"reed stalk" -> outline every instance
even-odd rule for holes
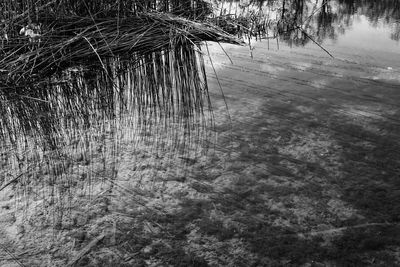
[[[196,150],[206,134],[206,129],[212,125],[206,75],[201,43],[207,41],[226,42],[238,44],[242,43],[217,27],[202,20],[207,4],[201,1],[115,1],[107,0],[92,2],[88,1],[64,0],[45,1],[19,0],[0,2],[2,12],[0,30],[2,34],[0,68],[0,136],[1,150],[6,152],[8,170],[1,173],[0,190],[12,185],[24,196],[39,196],[44,200],[43,204],[55,214],[53,225],[57,226],[66,221],[65,208],[70,207],[77,194],[91,195],[94,186],[102,179],[109,181],[118,177],[118,166],[125,149],[134,146],[139,153],[151,153],[153,160],[163,154],[166,159],[155,164],[162,165],[174,160],[180,154]]]

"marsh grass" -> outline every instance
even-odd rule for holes
[[[98,182],[102,182],[112,191],[113,181],[118,175],[118,166],[123,148],[132,147],[139,153],[148,154],[160,166],[176,160],[178,156],[191,157],[207,136],[207,129],[213,125],[201,42],[210,41],[241,43],[213,25],[192,19],[200,19],[206,11],[198,8],[208,6],[201,1],[101,1],[94,4],[83,1],[2,1],[2,35],[0,69],[0,136],[7,169],[2,172],[0,190],[12,185],[28,205],[39,199],[36,209],[51,210],[50,222],[58,227],[70,219],[76,195],[90,196],[104,189],[102,185],[98,188]],[[21,35],[23,26],[31,30],[30,35]]]

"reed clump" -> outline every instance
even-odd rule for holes
[[[211,116],[204,114],[211,110],[201,44],[204,40],[240,44],[238,40],[217,27],[204,21],[209,5],[202,1],[116,1],[106,0],[100,1],[54,0],[50,1],[10,0],[1,2],[0,33],[1,37],[0,52],[0,140],[2,151],[7,151],[9,171],[1,173],[0,190],[8,186],[21,186],[23,192],[42,196],[53,207],[58,200],[60,210],[75,197],[77,184],[92,184],[95,175],[112,180],[117,176],[118,161],[122,147],[143,141],[151,144],[146,149],[154,150],[156,154],[198,147],[207,127],[211,125]],[[156,147],[162,143],[162,149]],[[91,190],[81,189],[85,193]],[[64,219],[62,213],[58,218]]]
[[[131,80],[149,79],[158,85],[147,84],[141,88],[134,86],[129,89],[147,94],[139,109],[144,110],[150,99],[160,107],[159,103],[186,103],[181,108],[189,109],[185,113],[191,113],[190,109],[198,109],[201,101],[191,98],[203,94],[205,81],[200,79],[198,73],[202,73],[202,67],[197,64],[201,62],[200,43],[204,41],[217,41],[238,43],[237,41],[212,25],[173,15],[184,9],[189,17],[190,9],[183,8],[192,7],[194,15],[201,1],[103,1],[90,5],[84,1],[61,0],[55,1],[4,1],[1,8],[6,11],[1,18],[3,37],[0,51],[2,55],[0,62],[0,92],[5,101],[13,101],[15,113],[26,111],[18,125],[21,131],[39,130],[25,118],[38,112],[45,114],[60,106],[51,104],[55,90],[59,102],[61,96],[82,99],[82,91],[89,91],[91,97],[98,96],[97,103],[103,113],[115,113],[110,95]],[[167,92],[172,84],[185,79],[184,84],[197,83],[191,89],[174,85],[176,96],[171,98]],[[8,116],[1,121],[4,129],[12,129]],[[136,69],[153,68],[145,73]],[[2,135],[10,135],[18,129],[14,129]],[[74,77],[80,77],[80,83],[74,82]],[[48,126],[52,123],[43,122]],[[72,106],[71,111],[77,108]]]

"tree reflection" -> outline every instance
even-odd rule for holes
[[[400,31],[400,1],[396,0],[383,0],[379,1],[367,0],[338,0],[340,7],[338,14],[350,17],[356,14],[363,15],[367,18],[371,25],[376,27],[382,23],[385,24],[390,25],[392,30],[391,39],[399,41]]]
[[[332,7],[329,2],[329,0],[323,0],[320,12],[316,15],[316,17],[317,23],[316,21],[317,29],[316,34],[318,37],[318,42],[322,42],[323,40],[328,38],[333,40],[337,39],[337,36],[338,32],[333,25],[336,20],[337,20],[338,16],[338,15],[332,12]],[[343,31],[340,32],[343,33]],[[341,29],[343,28],[338,28]]]
[[[364,15],[372,26],[376,27],[383,24],[391,28],[392,32],[390,37],[394,40],[400,40],[400,1],[396,0],[384,0],[380,1],[368,0],[251,0],[241,0],[239,1],[215,1],[216,6],[221,8],[218,15],[225,16],[225,21],[220,26],[229,26],[229,32],[235,32],[239,35],[249,35],[250,37],[267,38],[273,38],[277,37],[291,45],[304,45],[310,41],[314,41],[320,43],[327,39],[336,40],[340,34],[344,34],[347,29],[352,26],[354,19]],[[228,23],[226,15],[235,22]]]

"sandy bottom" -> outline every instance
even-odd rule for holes
[[[71,223],[58,229],[40,222],[44,213],[22,211],[15,205],[15,196],[10,187],[0,193],[0,266],[133,266],[400,266],[400,67],[399,54],[381,53],[361,50],[353,51],[343,47],[326,47],[336,58],[331,58],[317,47],[291,48],[282,45],[278,51],[272,44],[268,51],[264,42],[256,45],[251,58],[249,48],[243,47],[223,46],[234,64],[216,44],[210,44],[212,61],[208,60],[210,91],[214,109],[215,128],[211,129],[215,137],[203,142],[203,146],[178,156],[171,152],[162,155],[149,153],[144,145],[139,151],[127,145],[120,155],[116,179],[94,185],[91,198],[82,197],[74,200]],[[138,168],[133,162],[142,162]],[[210,143],[206,151],[204,142]],[[219,83],[224,93],[222,98]]]

